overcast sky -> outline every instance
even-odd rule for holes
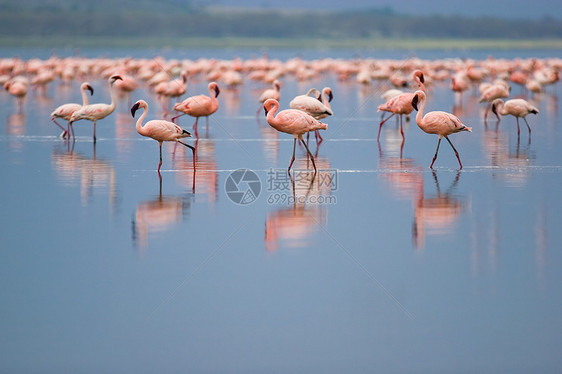
[[[240,6],[274,8],[317,9],[342,10],[342,9],[355,10],[369,8],[376,8],[391,7],[396,13],[420,14],[424,15],[431,14],[476,16],[487,16],[530,19],[539,19],[545,16],[549,16],[560,19],[562,15],[562,1],[558,0],[468,0],[461,1],[447,0],[416,1],[402,0],[354,0],[350,1],[334,0],[317,0],[313,1],[293,0],[272,1],[258,0],[240,0],[233,2],[226,0],[213,0],[217,4],[231,6]]]

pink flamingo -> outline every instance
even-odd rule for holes
[[[381,121],[379,125],[379,129],[377,139],[379,141],[381,130],[384,123],[397,113],[399,115],[400,123],[400,130],[403,140],[404,138],[404,134],[402,124],[402,115],[404,114],[408,115],[415,109],[412,105],[412,101],[414,94],[410,92],[407,92],[396,96],[387,101],[385,104],[381,104],[378,108],[378,111],[384,111],[392,113],[389,117]],[[424,75],[419,69],[413,72],[413,77],[420,89],[425,93],[424,79]]]
[[[324,87],[321,94],[317,89],[313,88],[308,91],[306,95],[300,95],[295,97],[289,104],[290,108],[303,111],[318,120],[325,118],[333,114],[330,103],[333,98],[333,94],[330,87]],[[316,130],[315,133],[317,143],[319,144],[324,140]],[[314,94],[314,97],[309,95]]]
[[[492,84],[488,86],[483,86],[481,92],[481,96],[479,99],[480,103],[485,102],[489,103],[488,104],[485,111],[484,117],[485,123],[487,120],[487,116],[491,107],[491,102],[498,98],[508,98],[510,91],[510,87],[508,83],[502,80],[498,80]]]
[[[149,121],[143,126],[143,122],[148,112],[148,104],[143,100],[139,100],[131,107],[131,113],[134,118],[136,112],[139,108],[143,108],[144,110],[142,114],[137,121],[136,125],[136,129],[139,134],[143,136],[149,137],[159,142],[160,158],[158,168],[158,172],[160,175],[160,170],[162,163],[162,145],[164,141],[174,141],[183,145],[191,149],[193,153],[194,163],[194,169],[195,167],[195,148],[181,141],[182,138],[191,137],[191,133],[171,122],[163,120],[153,120]]]
[[[430,168],[433,169],[433,165],[437,157],[440,143],[443,136],[447,140],[453,149],[458,160],[461,170],[462,168],[462,164],[458,152],[447,136],[461,131],[467,131],[472,132],[472,128],[464,125],[459,118],[450,113],[441,111],[434,111],[423,114],[426,101],[426,96],[424,92],[419,90],[414,93],[412,101],[412,105],[418,112],[416,116],[416,122],[423,131],[429,134],[437,134],[439,138],[435,154],[432,161]],[[421,102],[419,110],[417,105]]]
[[[91,95],[93,95],[94,91],[92,87],[88,82],[83,82],[80,87],[82,98],[82,105],[75,103],[71,103],[63,104],[56,108],[51,114],[51,119],[57,126],[63,130],[62,137],[65,138],[68,133],[68,123],[73,113],[78,110],[82,108],[83,106],[88,105],[88,98],[86,93],[86,89],[89,90]],[[67,121],[67,129],[65,129],[57,122],[55,118],[61,118]]]
[[[174,122],[177,118],[187,114],[196,118],[194,126],[195,133],[197,137],[197,126],[199,117],[203,116],[207,117],[207,126],[208,124],[208,116],[216,112],[219,106],[217,98],[220,92],[217,82],[210,82],[208,85],[208,89],[210,96],[202,95],[192,96],[187,98],[181,102],[174,105],[174,110],[182,112],[183,113],[172,118],[171,121]]]
[[[123,80],[119,75],[113,75],[108,80],[110,87],[111,103],[107,104],[103,103],[91,104],[83,106],[72,114],[69,121],[70,130],[74,139],[73,123],[78,120],[85,119],[93,122],[93,140],[96,144],[96,124],[97,120],[103,119],[112,113],[116,107],[116,95],[114,87],[114,83],[118,80]]]
[[[29,84],[28,79],[22,76],[16,76],[5,83],[4,86],[5,90],[7,90],[9,94],[15,97],[18,105],[18,113],[22,113],[23,106],[23,102],[28,92]]]
[[[259,102],[263,105],[263,104],[266,100],[270,98],[274,99],[278,101],[280,100],[280,92],[281,84],[279,80],[275,79],[272,84],[272,87],[267,89],[263,91],[259,98]]]
[[[295,151],[297,139],[299,139],[304,145],[311,160],[315,171],[317,171],[314,158],[307,145],[303,140],[302,135],[307,132],[321,129],[326,130],[327,128],[327,124],[322,123],[310,115],[300,110],[294,109],[288,109],[277,112],[279,108],[279,102],[274,99],[269,99],[265,101],[264,106],[267,121],[270,126],[281,132],[293,134],[294,138],[294,144],[292,158],[288,170],[289,173],[295,158]]]
[[[164,112],[166,115],[168,111],[169,99],[172,98],[176,98],[181,96],[186,93],[187,89],[187,78],[188,76],[187,71],[183,71],[181,75],[181,81],[175,79],[165,82],[161,82],[156,85],[154,89],[161,103]]]
[[[493,113],[497,116],[499,122],[500,118],[498,115],[498,113],[504,116],[508,115],[512,115],[516,118],[517,126],[517,130],[518,138],[520,133],[519,120],[520,116],[524,120],[527,126],[529,131],[529,136],[531,133],[531,129],[525,117],[530,113],[535,114],[539,113],[538,109],[525,100],[523,99],[514,99],[508,100],[504,102],[503,100],[498,98],[492,102],[492,109]]]

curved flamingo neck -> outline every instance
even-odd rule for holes
[[[86,91],[86,86],[82,86],[84,87],[81,87],[82,105],[85,106],[89,104],[89,100]]]
[[[323,90],[322,93],[322,102],[327,108],[331,109],[331,106],[328,97],[327,91],[325,90]]]
[[[270,109],[268,110],[266,118],[268,123],[272,124],[276,124],[277,122],[276,115],[279,108],[279,104],[278,103],[274,103]]]
[[[111,101],[110,106],[112,111],[115,109],[117,100],[117,95],[115,87],[114,89],[114,84],[111,84],[110,87],[110,93]],[[146,113],[146,110],[145,111]]]
[[[415,80],[418,84],[419,85],[419,89],[425,93],[426,91],[424,83],[422,83],[419,77],[419,76],[416,75],[415,78]]]
[[[417,105],[419,105],[418,112],[416,116],[416,122],[420,128],[422,127],[423,119],[423,113],[425,108],[426,98],[425,94],[418,94],[419,97],[421,102]]]
[[[146,116],[147,116],[148,108],[147,106],[143,106],[140,108],[143,108],[143,112],[141,116],[138,119],[136,123],[136,129],[138,133],[142,135],[147,136],[147,134],[143,126],[143,122]]]

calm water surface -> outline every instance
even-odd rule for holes
[[[380,145],[377,140],[381,86],[364,87],[329,76],[302,84],[289,77],[282,88],[281,108],[287,108],[291,98],[313,87],[332,86],[334,114],[320,146],[310,141],[320,172],[313,181],[303,148],[298,148],[293,181],[284,173],[291,157],[292,137],[269,128],[256,100],[265,86],[249,81],[236,90],[224,87],[219,97],[220,107],[207,123],[199,121],[199,140],[187,139],[197,150],[196,172],[190,151],[165,143],[161,181],[157,175],[158,143],[137,134],[127,99],[121,99],[114,114],[97,123],[98,144],[93,145],[91,122],[77,121],[75,144],[58,137],[60,131],[50,120],[49,112],[62,103],[80,101],[78,81],[67,87],[54,80],[44,96],[31,91],[20,115],[12,97],[0,91],[0,162],[4,181],[0,184],[2,232],[0,271],[0,371],[8,373],[31,372],[280,372],[559,372],[562,365],[562,294],[561,207],[562,159],[559,87],[549,86],[547,93],[532,99],[541,114],[527,117],[533,130],[531,142],[524,124],[518,141],[514,117],[483,124],[483,105],[468,93],[461,107],[455,107],[448,81],[431,87],[427,109],[453,111],[474,130],[450,136],[465,166],[461,172],[451,149],[444,141],[433,172],[428,168],[438,139],[422,132],[413,121],[405,126],[406,143],[400,155],[401,137],[393,118],[383,128]],[[163,115],[154,95],[143,87],[133,93],[131,100],[145,99],[150,105],[148,120]],[[96,92],[90,102],[110,102],[105,80],[90,80]],[[188,95],[207,93],[205,80],[188,81]],[[191,132],[193,120],[185,115],[178,122]],[[240,195],[226,193],[227,181],[239,189]],[[39,58],[44,51],[25,51],[19,55]],[[152,57],[152,51],[136,51],[137,56]],[[513,87],[512,97],[522,94],[519,87]]]

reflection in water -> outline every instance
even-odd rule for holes
[[[423,191],[423,187],[414,203],[413,241],[416,248],[424,248],[426,231],[430,234],[440,235],[444,235],[451,231],[452,227],[460,216],[464,209],[464,202],[460,199],[452,194],[458,183],[460,178],[460,171],[458,171],[456,176],[450,187],[442,194],[436,172],[432,171],[433,178],[435,182],[437,191],[437,195],[426,195]]]
[[[413,200],[418,193],[423,190],[423,168],[415,164],[415,160],[408,158],[402,158],[403,140],[399,132],[393,132],[394,136],[385,137],[383,140],[387,147],[389,155],[385,155],[379,141],[379,169],[381,169],[380,175],[392,186],[392,190],[400,199]],[[396,156],[397,153],[401,156]]]
[[[187,154],[188,147],[174,145],[173,151],[172,164],[173,169],[176,170],[175,176],[177,181],[182,185],[191,187],[193,193],[200,195],[207,195],[210,202],[216,202],[218,195],[218,167],[215,154],[215,143],[210,139],[196,139],[194,146],[196,149],[196,162],[194,166],[191,157],[191,151]]]
[[[55,148],[52,153],[52,164],[58,176],[64,185],[73,186],[80,184],[81,192],[82,205],[87,206],[91,199],[96,189],[103,189],[107,188],[109,192],[109,202],[112,212],[114,207],[116,198],[116,172],[113,166],[105,161],[96,159],[94,150],[94,157],[90,159],[74,151],[74,142],[66,141],[67,149],[63,152]]]
[[[282,184],[285,180],[285,175],[291,191],[284,189],[270,195],[270,203],[280,203],[290,205],[268,213],[265,225],[265,247],[268,252],[278,251],[280,241],[284,241],[284,245],[290,248],[301,248],[309,245],[312,234],[317,230],[318,226],[325,226],[327,219],[327,212],[325,205],[334,201],[330,196],[335,176],[335,171],[328,170],[329,162],[322,158],[318,160],[318,174],[304,169],[305,160],[294,170],[292,175],[288,174],[285,170],[281,170],[273,176],[274,182]]]
[[[145,249],[148,245],[149,233],[161,233],[170,229],[171,226],[182,221],[190,206],[190,200],[175,196],[162,196],[162,178],[159,176],[159,193],[157,198],[151,200],[140,202],[137,206],[132,227],[132,236],[134,245]]]
[[[484,153],[490,158],[490,165],[501,168],[498,172],[493,174],[494,177],[504,179],[510,187],[521,187],[525,184],[529,177],[529,166],[534,158],[530,142],[524,143],[523,146],[518,138],[515,147],[509,145],[509,135],[507,131],[499,131],[497,129],[486,129],[483,138],[482,136]]]

